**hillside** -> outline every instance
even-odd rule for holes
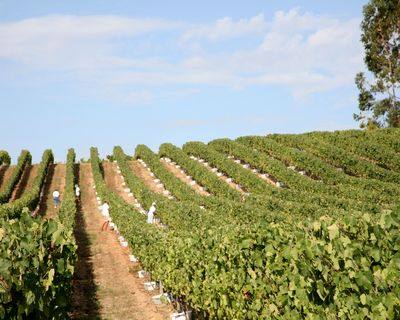
[[[168,143],[162,144],[156,153],[144,145],[138,145],[132,155],[116,146],[109,160],[100,159],[96,148],[91,148],[90,163],[76,163],[74,151],[70,149],[66,164],[54,164],[50,150],[44,152],[42,163],[30,165],[22,155],[17,165],[1,164],[1,192],[14,175],[18,183],[11,183],[12,192],[0,207],[2,230],[12,230],[11,218],[20,221],[21,229],[35,221],[41,228],[32,238],[31,243],[45,243],[26,250],[21,232],[16,232],[18,241],[13,244],[13,251],[22,253],[9,258],[10,266],[0,269],[0,284],[6,293],[0,292],[0,315],[10,318],[18,313],[16,303],[26,306],[27,314],[52,314],[57,311],[74,319],[90,318],[113,319],[169,319],[172,312],[190,312],[195,319],[299,319],[308,318],[395,319],[400,317],[400,257],[399,253],[400,197],[400,129],[382,129],[373,131],[357,130],[241,137],[234,140],[216,139],[207,144],[200,142],[187,142],[180,148]],[[46,259],[36,262],[52,261],[41,268],[41,279],[35,284],[42,289],[34,293],[46,303],[28,307],[28,298],[18,298],[17,292],[32,290],[28,282],[14,286],[20,274],[10,275],[11,265],[23,262],[24,254],[38,255],[39,250]],[[104,221],[99,205],[109,202],[112,222],[108,231],[100,230]],[[152,202],[156,202],[155,222],[148,225],[146,214]],[[57,189],[61,194],[61,208],[53,208],[52,192]],[[0,251],[4,256],[13,231],[5,234]],[[25,266],[20,278],[36,273],[34,264]],[[169,303],[155,304],[153,296],[164,293]],[[70,296],[60,310],[56,308],[59,296]],[[157,287],[154,291],[145,290],[145,283],[155,280]],[[80,198],[75,197],[75,183],[81,187]],[[25,206],[37,217],[32,218],[22,210]],[[147,271],[143,279],[138,274],[140,270]],[[55,294],[49,295],[49,286]]]

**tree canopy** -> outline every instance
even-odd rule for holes
[[[362,33],[361,40],[364,46],[365,52],[364,61],[369,71],[366,75],[362,72],[358,73],[355,79],[359,92],[359,114],[354,114],[355,120],[359,121],[361,127],[400,127],[400,18],[400,0],[372,0],[363,8],[363,20],[361,25]]]

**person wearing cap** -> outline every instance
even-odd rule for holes
[[[154,214],[156,210],[156,202],[153,202],[147,214],[147,223],[151,224],[153,223],[154,215]]]
[[[52,193],[54,205],[54,208],[58,208],[58,206],[60,202],[60,194],[58,190],[54,190],[54,192]]]

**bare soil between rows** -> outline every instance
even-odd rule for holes
[[[129,165],[134,174],[140,178],[150,190],[157,193],[162,194],[166,189],[162,187],[158,187],[154,180],[157,177],[152,177],[149,171],[141,164],[136,160],[132,161],[129,161]]]
[[[78,244],[78,263],[74,283],[73,310],[71,314],[71,319],[107,319],[160,320],[169,318],[169,312],[162,310],[154,305],[151,299],[151,295],[155,295],[159,292],[148,293],[144,289],[143,281],[137,277],[138,266],[133,264],[129,260],[129,251],[121,247],[114,231],[100,231],[104,220],[99,210],[93,185],[93,178],[90,164],[79,164],[79,182],[81,189],[80,209],[77,218],[77,226],[75,233]],[[114,164],[109,163],[104,165],[106,183],[122,196],[124,193],[121,179],[115,170]]]
[[[200,185],[196,183],[197,184],[192,185],[190,180],[188,179],[187,175],[183,173],[177,168],[172,164],[165,161],[166,160],[161,160],[162,163],[167,170],[173,174],[179,179],[194,189],[195,191],[201,195],[203,195],[205,196],[210,194],[204,190],[200,189]]]
[[[39,203],[38,212],[46,218],[54,218],[58,213],[59,207],[55,209],[53,202],[53,198],[52,194],[55,190],[59,191],[60,195],[60,200],[63,201],[64,192],[66,179],[66,164],[53,164],[49,166],[46,178],[43,188],[43,196]]]
[[[29,191],[32,186],[38,171],[39,167],[39,165],[30,165],[26,166],[22,175],[17,185],[14,190],[10,202],[14,201],[20,198],[25,192]]]
[[[0,192],[3,191],[8,182],[11,177],[12,173],[14,172],[15,166],[16,165],[7,166],[9,165],[2,165],[0,168]]]

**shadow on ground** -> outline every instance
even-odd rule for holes
[[[13,195],[12,196],[11,201],[13,201],[19,199],[22,195],[23,194],[28,183],[30,174],[32,170],[32,166],[30,165],[26,165],[24,169],[24,171],[17,185]]]
[[[52,180],[54,175],[54,164],[53,164],[49,166],[48,171],[46,176],[44,185],[42,190],[43,194],[43,195],[40,199],[40,201],[38,207],[38,212],[43,214],[47,211],[48,207],[48,203],[47,202],[48,198],[47,195],[49,194]]]
[[[86,231],[86,223],[83,215],[81,203],[77,201],[78,210],[75,221],[75,228],[74,233],[78,248],[77,252],[78,258],[77,264],[75,268],[75,275],[73,281],[73,286],[72,309],[70,315],[70,319],[100,319],[99,310],[99,303],[96,296],[97,291],[97,287],[94,281],[93,267],[91,261],[90,241],[89,236]],[[79,165],[76,165],[75,177],[79,177]]]
[[[4,165],[0,166],[0,186],[2,186],[4,178],[5,173],[9,167],[8,165]]]

